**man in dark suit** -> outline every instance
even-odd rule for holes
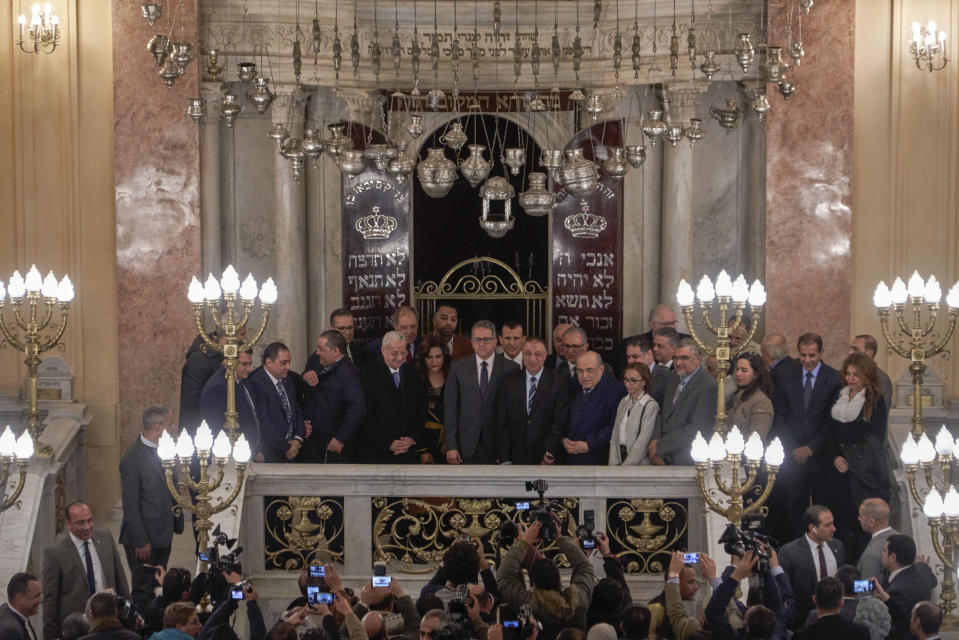
[[[882,566],[881,558],[885,543],[889,536],[899,533],[889,525],[890,510],[889,505],[880,498],[869,498],[860,505],[858,515],[861,528],[870,537],[856,565],[865,581],[876,577],[880,582],[884,582],[887,576]]]
[[[355,341],[355,319],[351,311],[345,308],[338,308],[331,313],[330,318],[330,328],[340,333],[347,343],[345,354],[353,363],[356,367],[361,368],[366,364],[368,357],[366,348]],[[308,360],[306,368],[310,368],[310,363]]]
[[[0,605],[0,637],[4,640],[40,640],[28,618],[37,614],[42,600],[41,585],[34,575],[21,572],[15,574],[7,584],[7,603]]]
[[[676,328],[677,324],[676,315],[668,305],[658,304],[650,313],[648,318],[649,330],[643,333],[626,337],[615,346],[610,358],[610,363],[616,372],[620,372],[628,363],[625,351],[630,340],[637,338],[643,338],[652,344],[654,331],[660,328]],[[687,334],[678,333],[678,339],[692,337]]]
[[[470,334],[475,354],[452,362],[444,389],[444,434],[447,450],[447,462],[451,464],[473,463],[494,464],[497,455],[496,392],[504,374],[519,369],[518,364],[495,353],[496,339],[496,329],[494,324],[487,320],[478,320],[473,326]]]
[[[297,375],[290,372],[291,355],[289,349],[282,342],[272,342],[264,349],[262,366],[250,374],[249,380],[260,426],[260,444],[256,462],[282,462],[294,459],[299,453],[306,435],[306,427],[299,401]]]
[[[415,446],[417,441],[425,442],[426,400],[425,388],[413,364],[405,362],[407,342],[403,335],[395,331],[390,331],[382,338],[381,357],[368,363],[361,373],[362,390],[366,405],[365,416],[359,439],[363,444],[358,449],[359,461],[369,463],[416,463]]]
[[[805,529],[802,523],[802,514],[812,495],[812,502],[825,502],[829,488],[821,486],[819,469],[831,469],[832,463],[825,454],[826,425],[831,407],[841,386],[839,372],[821,361],[823,349],[822,337],[813,333],[807,333],[799,337],[798,346],[801,367],[791,367],[783,372],[773,398],[774,406],[774,420],[767,441],[779,436],[786,453],[785,461],[779,471],[770,501],[770,523],[775,538],[788,539],[799,536]]]
[[[649,393],[657,402],[660,407],[664,407],[666,388],[672,379],[677,377],[674,372],[665,367],[656,366],[651,340],[644,335],[630,337],[626,342],[626,364],[643,363],[650,371],[652,382]]]
[[[183,513],[174,516],[173,509],[175,504],[166,483],[165,473],[157,453],[158,440],[165,431],[173,435],[177,429],[171,409],[163,405],[153,405],[145,411],[142,418],[143,430],[139,438],[133,442],[125,452],[120,464],[123,513],[119,541],[124,547],[131,574],[132,598],[138,610],[142,612],[154,597],[156,566],[166,568],[170,555],[174,533],[183,533]]]
[[[341,334],[334,330],[327,330],[318,339],[317,353],[308,360],[303,380],[307,386],[304,393],[304,414],[312,426],[312,431],[304,444],[303,462],[353,462],[355,438],[359,432],[365,415],[365,404],[361,386],[359,370],[345,354],[348,344]]]
[[[769,371],[774,386],[778,386],[780,379],[785,371],[791,367],[799,364],[798,360],[794,359],[789,356],[789,348],[785,337],[780,334],[767,334],[763,339],[761,345],[761,355]]]
[[[818,614],[817,621],[793,635],[794,640],[870,640],[869,630],[865,626],[851,621],[840,615],[843,598],[843,586],[839,579],[832,577],[826,577],[816,585],[814,597]]]
[[[92,513],[86,504],[74,501],[65,508],[67,534],[61,540],[45,550],[42,576],[44,639],[53,640],[60,637],[60,625],[69,614],[83,611],[88,598],[94,593],[109,588],[128,598],[130,594],[119,553],[112,536],[108,530],[94,530]]]
[[[393,330],[401,334],[406,342],[404,360],[409,363],[415,363],[416,358],[422,339],[418,334],[418,313],[413,307],[404,305],[395,309],[391,317]],[[382,348],[383,338],[376,338],[370,342],[367,348],[367,361],[383,360]]]
[[[180,425],[186,428],[191,435],[195,435],[196,430],[202,419],[201,393],[206,383],[214,374],[222,363],[223,357],[222,353],[210,346],[198,335],[194,340],[187,352],[184,364],[181,371],[180,402],[178,419]],[[236,334],[241,343],[245,339],[246,331],[244,327]],[[213,338],[221,345],[225,343],[225,337],[214,334]]]
[[[702,352],[691,338],[683,338],[672,358],[676,364],[676,377],[670,380],[665,392],[665,402],[662,412],[662,418],[648,447],[649,455],[654,464],[693,465],[690,448],[697,431],[703,431],[704,437],[709,438],[715,414],[717,398],[717,383],[702,366]]]
[[[939,582],[925,558],[916,556],[916,546],[911,537],[903,534],[893,534],[886,539],[886,545],[882,554],[882,564],[888,575],[887,582],[880,585],[874,577],[873,581],[876,586],[876,595],[887,604],[891,619],[891,629],[888,636],[889,640],[904,640],[909,637],[910,621],[912,609],[918,602],[929,599],[931,592]]]
[[[259,421],[249,382],[249,378],[252,366],[252,354],[248,351],[240,351],[238,355],[234,396],[239,432],[245,436],[254,458],[258,452],[260,433]],[[201,396],[202,416],[215,436],[224,427],[227,397],[226,369],[221,366],[204,387]]]
[[[497,415],[496,424],[500,426],[497,438],[498,458],[501,463],[524,464],[553,464],[562,451],[560,440],[565,429],[569,396],[567,379],[553,370],[545,369],[546,345],[541,339],[533,337],[527,339],[522,351],[525,368],[505,374],[501,382],[497,396]]]
[[[565,323],[560,323],[555,326],[553,330],[553,353],[548,356],[544,366],[549,369],[556,369],[565,363],[565,348],[563,344],[563,335],[572,325]]]
[[[474,352],[469,338],[457,332],[458,324],[458,313],[455,307],[448,303],[440,303],[433,314],[433,333],[443,342],[445,351],[449,354],[451,359],[456,359],[467,356]]]
[[[782,546],[779,552],[780,565],[789,578],[796,596],[796,608],[792,622],[791,628],[798,629],[804,624],[809,612],[814,606],[812,597],[815,592],[816,584],[823,579],[835,575],[839,567],[846,563],[845,552],[841,542],[834,539],[835,531],[834,518],[829,509],[821,505],[810,505],[802,515],[807,529],[804,535]],[[843,588],[840,582],[840,608]]]
[[[576,369],[578,384],[573,386],[573,396],[570,400],[565,436],[562,440],[568,464],[583,465],[606,465],[609,457],[609,445],[619,402],[626,393],[625,387],[613,375],[606,372],[601,356],[597,352],[589,351],[576,358]]]

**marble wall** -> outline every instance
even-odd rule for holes
[[[172,89],[165,87],[144,46],[154,33],[169,31],[169,18],[159,21],[154,29],[142,18],[139,4],[113,0],[114,143],[114,168],[116,203],[116,254],[119,351],[119,416],[121,448],[134,439],[141,429],[140,415],[149,404],[164,403],[176,409],[179,404],[179,379],[185,351],[196,333],[186,291],[192,275],[200,273],[201,261],[199,211],[199,142],[197,126],[184,113],[188,98],[198,94],[197,61],[190,64],[187,75],[178,79]],[[176,18],[184,33],[196,33],[196,1],[186,0],[177,4],[180,15]],[[164,6],[164,11],[175,11],[174,6]]]
[[[769,332],[783,333],[791,343],[805,331],[821,333],[825,343],[824,360],[838,368],[847,352],[850,327],[852,205],[854,66],[836,61],[852,61],[854,56],[856,6],[853,2],[817,3],[802,24],[806,54],[799,69],[792,72],[798,88],[787,104],[777,93],[768,97],[772,105],[767,124],[766,195],[766,286],[768,293],[766,327]],[[786,42],[784,9],[773,9],[771,16],[773,31],[770,42]]]

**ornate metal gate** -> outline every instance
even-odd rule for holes
[[[413,288],[414,304],[419,314],[420,334],[431,332],[432,317],[439,303],[444,301],[467,300],[484,300],[489,301],[502,300],[525,301],[525,326],[527,335],[541,337],[550,344],[551,321],[548,304],[549,293],[541,284],[532,280],[523,282],[518,274],[504,262],[491,257],[481,257],[462,261],[451,268],[439,282],[427,281]]]

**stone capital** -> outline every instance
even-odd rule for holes
[[[708,91],[709,83],[701,82],[673,82],[665,85],[663,91],[663,99],[669,103],[668,111],[674,121],[686,122],[696,116],[702,101],[702,96]]]

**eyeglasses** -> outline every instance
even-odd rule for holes
[[[578,349],[582,348],[586,346],[586,343],[574,344],[568,344],[564,343],[563,346],[567,349]]]
[[[481,343],[487,344],[492,342],[496,339],[492,337],[472,337],[471,340],[472,342]]]
[[[679,361],[684,361],[689,360],[693,357],[689,355],[674,355],[673,359]]]
[[[624,378],[624,382],[630,383],[631,384],[636,384],[644,381],[643,380],[642,378],[630,378],[626,377],[628,378]]]

